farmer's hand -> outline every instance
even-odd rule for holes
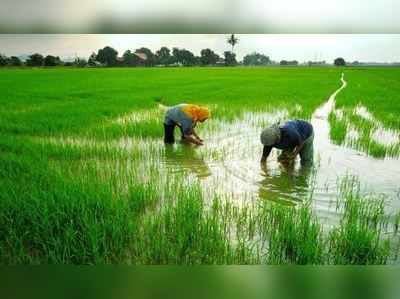
[[[278,161],[281,163],[286,164],[294,161],[295,157],[292,153],[285,152],[278,156]]]
[[[198,139],[197,139],[195,143],[197,145],[204,145],[203,141]]]
[[[261,163],[261,169],[264,173],[265,174],[263,175],[268,174],[267,164],[263,162],[265,162],[266,161],[262,162]]]

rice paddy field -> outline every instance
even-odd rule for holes
[[[31,69],[0,69],[0,264],[7,264],[287,264],[398,264],[400,243],[398,231],[400,220],[400,69],[396,68],[189,68]],[[278,153],[274,150],[265,165],[260,164],[262,149],[259,137],[261,130],[271,124],[293,118],[308,119],[315,128],[313,167],[302,167],[299,161],[289,167],[277,163]],[[193,146],[181,141],[167,147],[163,142],[163,117],[166,107],[185,102],[206,105],[212,110],[212,118],[197,128],[198,134],[206,141],[204,146]]]

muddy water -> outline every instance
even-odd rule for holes
[[[287,117],[287,112],[248,114],[239,121],[232,123],[221,123],[214,125],[214,130],[202,131],[205,138],[205,146],[197,147],[184,144],[177,144],[165,150],[163,165],[173,172],[186,172],[187,176],[200,181],[206,195],[210,197],[217,195],[242,202],[248,200],[261,198],[292,205],[308,197],[312,196],[314,200],[314,208],[319,216],[329,221],[336,218],[335,210],[332,202],[337,196],[339,179],[347,175],[353,175],[359,178],[361,185],[361,191],[365,194],[373,193],[384,194],[389,199],[388,208],[392,212],[400,209],[400,159],[376,159],[356,150],[333,144],[329,138],[330,128],[327,115],[335,108],[335,96],[345,88],[347,83],[342,75],[341,81],[343,85],[329,97],[328,101],[317,109],[312,116],[311,122],[314,127],[315,134],[314,145],[315,165],[311,167],[303,167],[298,160],[290,168],[277,162],[278,152],[274,148],[265,166],[260,164],[262,150],[259,135],[265,125]]]

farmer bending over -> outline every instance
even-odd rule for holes
[[[199,122],[203,122],[210,117],[210,113],[208,108],[191,104],[179,104],[168,109],[165,116],[164,125],[164,133],[165,131],[164,142],[170,144],[174,143],[174,130],[176,125],[180,128],[182,135],[182,140],[188,141],[197,145],[203,145],[203,141],[196,133],[194,129],[198,121]]]
[[[278,158],[279,161],[288,163],[294,161],[298,153],[300,155],[302,164],[313,163],[313,144],[314,134],[312,125],[306,121],[300,120],[291,120],[281,125],[274,125],[269,127],[262,131],[261,136],[261,142],[264,146],[261,161],[263,164],[269,155],[273,147],[282,150],[282,154]]]

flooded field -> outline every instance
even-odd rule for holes
[[[347,86],[343,75],[341,80],[343,85],[324,103],[312,113],[311,122],[315,131],[315,165],[311,167],[300,165],[299,157],[294,165],[284,165],[277,161],[278,151],[274,152],[265,166],[259,162],[262,152],[262,147],[259,136],[264,124],[270,124],[288,119],[288,111],[282,110],[272,113],[250,113],[245,115],[243,119],[229,123],[219,123],[203,130],[206,140],[206,144],[203,148],[183,143],[165,149],[165,159],[161,158],[161,162],[165,168],[173,172],[181,172],[198,178],[210,198],[215,194],[224,195],[229,194],[233,200],[241,200],[245,195],[249,198],[261,198],[274,201],[278,200],[287,204],[295,204],[311,196],[315,202],[315,207],[321,216],[328,221],[335,219],[335,208],[332,204],[336,197],[339,190],[341,178],[348,177],[358,177],[362,194],[366,196],[372,192],[387,197],[391,212],[400,210],[400,159],[390,157],[383,159],[371,157],[361,151],[334,144],[330,138],[329,114],[335,109],[335,96]]]
[[[114,114],[86,125],[85,115],[70,114],[71,119],[52,119],[53,125],[47,127],[43,120],[47,114],[40,107],[15,113],[21,120],[32,120],[32,127],[14,127],[11,114],[2,124],[5,137],[2,142],[4,174],[0,185],[5,191],[1,210],[6,227],[10,228],[1,241],[10,244],[2,253],[3,260],[14,262],[35,262],[52,261],[72,263],[193,264],[258,264],[262,263],[333,264],[373,264],[398,263],[399,238],[397,233],[400,221],[400,143],[398,130],[384,121],[375,119],[374,113],[360,103],[350,107],[337,106],[337,101],[352,84],[347,71],[316,69],[290,74],[285,69],[281,75],[284,83],[281,90],[275,90],[276,100],[259,99],[249,106],[249,99],[209,102],[214,117],[198,127],[198,132],[205,141],[204,147],[181,142],[166,146],[162,140],[162,121],[165,108],[153,100],[140,109],[112,108]],[[260,164],[262,149],[260,134],[266,126],[294,118],[309,119],[314,128],[314,166],[302,166],[299,160],[289,166],[277,162],[278,150],[273,150],[266,164]],[[81,110],[102,114],[99,108],[81,103]],[[305,86],[307,79],[320,87],[314,94]],[[254,76],[265,81],[265,70],[256,70]],[[367,130],[352,115],[364,119],[369,125]],[[20,235],[24,230],[29,232],[21,244]],[[11,139],[9,133],[20,132],[18,138]],[[378,156],[374,150],[378,144],[383,149]],[[10,222],[16,214],[20,220],[17,224]],[[297,83],[298,76],[306,76],[302,84]],[[217,81],[220,70],[211,70]],[[371,142],[365,143],[363,136],[367,134]],[[69,253],[60,254],[66,245]],[[41,113],[41,121],[32,117]],[[168,107],[169,102],[160,97]],[[103,105],[111,105],[105,99]],[[254,93],[259,92],[255,84]]]

